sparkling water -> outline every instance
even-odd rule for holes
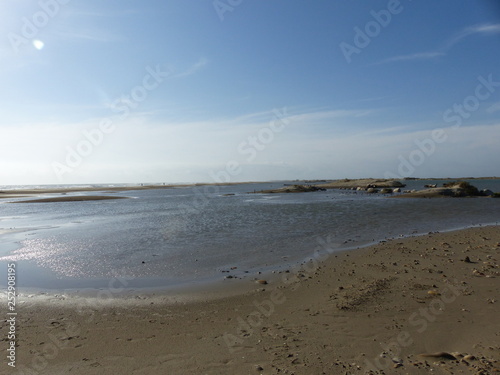
[[[129,288],[185,285],[220,279],[230,274],[236,276],[255,275],[258,271],[281,270],[314,255],[315,251],[328,251],[359,247],[385,238],[496,223],[500,221],[500,199],[482,198],[447,199],[392,199],[382,195],[343,190],[295,194],[248,194],[254,191],[282,187],[284,182],[275,183],[196,187],[114,192],[99,193],[133,198],[117,200],[31,204],[11,204],[4,201],[0,203],[0,285],[6,285],[7,262],[18,261],[18,281],[22,287],[46,289],[91,288],[107,287],[112,278],[125,278]],[[474,186],[500,191],[500,180],[474,180]],[[421,188],[427,183],[443,183],[439,181],[407,181],[406,189]],[[96,195],[96,192],[76,194]]]

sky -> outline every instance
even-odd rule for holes
[[[303,179],[500,176],[500,6],[496,0],[458,1],[404,0],[338,1],[326,0],[146,0],[142,1],[122,0],[1,0],[0,5],[0,185],[21,184],[227,182]]]

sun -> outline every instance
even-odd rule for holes
[[[33,46],[38,50],[42,50],[44,48],[45,44],[43,41],[36,39],[35,38],[32,42]]]

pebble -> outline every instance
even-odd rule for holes
[[[265,285],[269,283],[265,280],[257,280],[256,283]]]
[[[438,358],[454,360],[456,360],[456,357],[449,353],[445,352],[439,352],[435,353],[430,353],[420,354],[421,357]]]

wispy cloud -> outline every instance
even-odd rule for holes
[[[446,51],[450,49],[455,45],[465,38],[469,36],[478,34],[487,36],[493,34],[500,33],[500,24],[483,24],[481,25],[477,25],[470,27],[464,29],[448,40],[448,41],[443,48]]]
[[[385,134],[404,134],[409,132],[413,127],[409,125],[405,125],[403,126],[399,126],[386,128],[378,129],[373,130],[360,133],[360,136],[371,136]]]
[[[392,57],[379,62],[379,64],[384,63],[400,61],[421,60],[426,60],[435,59],[447,55],[443,52],[425,52],[421,53],[417,53]]]
[[[498,102],[494,104],[487,108],[486,111],[489,113],[494,113],[500,111],[500,102]]]
[[[130,8],[130,9],[125,8],[119,9],[97,9],[88,7],[82,8],[84,7],[72,7],[66,11],[67,16],[72,17],[82,17],[86,18],[90,17],[101,18],[113,18],[127,16],[134,16],[142,13],[142,10]]]
[[[474,35],[481,35],[485,36],[500,33],[500,24],[482,24],[465,28],[447,40],[441,48],[425,52],[415,53],[404,55],[395,56],[381,61],[375,64],[381,64],[393,62],[403,61],[426,60],[431,60],[446,56],[449,50],[465,38]]]
[[[59,39],[68,40],[75,40],[106,43],[112,42],[116,42],[124,39],[124,38],[114,33],[108,31],[95,29],[96,30],[83,29],[79,29],[75,27],[71,27],[54,33]]]
[[[295,115],[290,117],[290,121],[308,123],[319,121],[325,121],[334,119],[350,117],[353,118],[364,117],[374,113],[374,110],[330,110],[332,111],[327,111],[313,112]]]
[[[205,58],[200,58],[200,60],[191,66],[186,70],[182,72],[173,75],[172,78],[179,78],[186,77],[192,75],[196,73],[207,65],[210,62]]]
[[[109,95],[105,88],[98,86],[94,89],[103,109],[116,110],[116,105],[124,105],[128,107],[133,108],[135,105],[130,97],[129,93],[125,93],[118,97],[113,97]],[[200,58],[197,62],[189,66],[183,70],[176,71],[175,69],[166,64],[159,64],[162,70],[166,73],[163,79],[167,81],[187,77],[195,74],[208,64],[210,62],[205,58]]]
[[[218,127],[227,131],[233,128],[237,127],[241,129],[245,128],[249,130],[254,128],[258,129],[263,126],[266,126],[276,115],[275,111],[279,110],[283,117],[287,119],[294,127],[304,127],[316,124],[332,124],[335,120],[344,119],[355,119],[375,114],[381,111],[377,109],[369,109],[347,110],[342,109],[336,110],[316,110],[302,111],[292,108],[278,108],[274,110],[251,113],[232,118],[218,119],[216,122]]]

